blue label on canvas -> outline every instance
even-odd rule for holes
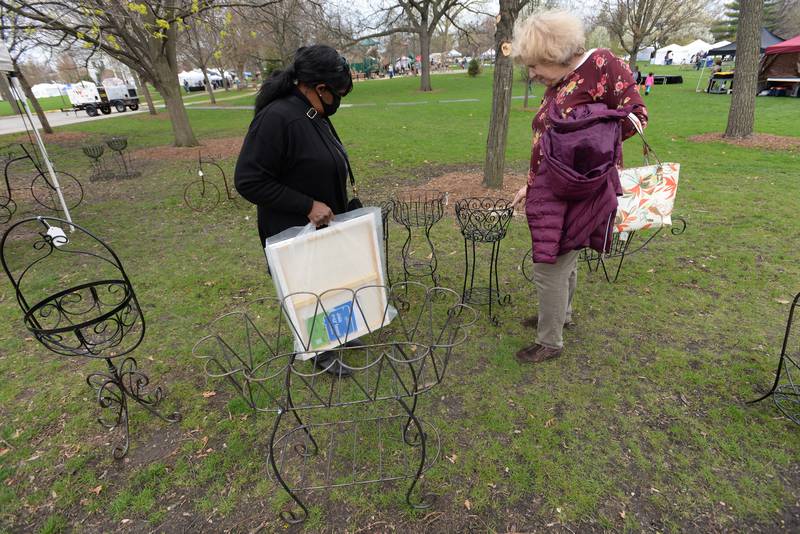
[[[355,315],[353,313],[353,302],[349,301],[334,308],[328,312],[324,320],[324,323],[331,341],[338,339],[342,341],[350,334],[356,332],[357,328]]]

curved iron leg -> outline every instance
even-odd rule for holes
[[[313,452],[308,451],[305,443],[296,445],[295,449],[301,456],[308,457],[316,455],[318,452],[319,448],[317,443],[311,434],[308,428],[299,416],[298,412],[294,408],[293,402],[291,394],[291,390],[290,388],[286,390],[287,402],[287,411],[291,412],[298,423],[302,428],[308,439],[310,440],[314,447]]]
[[[464,240],[465,263],[464,278],[462,292],[462,303],[466,303],[467,299],[467,281],[469,277],[470,271],[470,266],[468,250],[468,242],[466,238]]]
[[[783,367],[784,361],[784,355],[782,354],[779,360],[778,368],[777,368],[774,382],[770,390],[766,393],[760,397],[754,400],[748,401],[747,400],[747,404],[753,404],[764,400],[774,394],[779,384]]]
[[[282,477],[280,473],[275,460],[274,447],[275,439],[284,411],[280,410],[276,417],[270,437],[269,444],[269,461],[276,479],[286,492],[300,508],[301,514],[294,510],[284,510],[279,513],[279,517],[289,524],[298,524],[303,522],[308,516],[308,509],[303,503],[291,490]]]
[[[412,236],[411,227],[404,225],[407,232],[407,236],[402,248],[401,255],[402,253],[404,276],[404,282],[408,282],[410,274],[408,268],[408,263],[410,260],[408,256],[409,251],[411,243]]]
[[[431,258],[429,266],[432,282],[434,287],[438,285],[438,275],[437,277],[436,272],[438,265],[438,260],[436,256],[435,248],[432,241],[430,234],[433,225],[425,225],[425,237],[431,252]]]
[[[406,493],[406,502],[415,509],[425,509],[431,507],[433,499],[431,495],[423,495],[420,499],[418,503],[412,502],[412,494],[423,473],[427,457],[427,437],[424,432],[420,421],[414,413],[402,399],[397,399],[400,405],[404,408],[408,415],[410,420],[415,426],[419,435],[420,457],[420,462],[411,484]]]

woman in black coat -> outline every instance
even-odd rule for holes
[[[322,45],[313,45],[297,49],[293,63],[284,70],[276,71],[263,83],[256,98],[255,115],[245,139],[236,165],[234,181],[237,190],[243,197],[257,206],[260,245],[263,250],[267,238],[291,227],[314,223],[317,227],[329,224],[337,215],[348,210],[347,179],[351,174],[347,154],[329,119],[338,109],[341,99],[352,90],[353,84],[348,63],[335,49]],[[325,352],[315,357],[315,364],[333,374],[344,376],[351,373],[339,365],[333,352]]]
[[[338,109],[341,99],[351,91],[353,86],[349,65],[333,48],[321,44],[298,48],[293,63],[284,70],[275,71],[263,84],[256,98],[256,111],[243,144],[235,170],[235,187],[242,197],[257,205],[259,235],[262,249],[266,239],[288,228],[313,223],[318,226],[327,225],[337,214],[347,211],[347,182],[349,167],[347,155],[329,119]]]

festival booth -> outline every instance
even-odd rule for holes
[[[712,45],[700,39],[698,39],[684,46],[673,44],[658,50],[654,58],[652,59],[651,64],[662,65],[666,64],[667,55],[671,52],[670,58],[673,64],[688,64],[692,62],[692,58],[699,53],[704,53],[710,49]]]
[[[759,84],[760,94],[768,96],[791,96],[796,97],[800,96],[800,34],[791,39],[766,48],[760,64],[759,73]]]

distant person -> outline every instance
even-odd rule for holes
[[[654,84],[654,74],[651,72],[649,72],[645,80],[645,95],[649,95],[652,87]]]
[[[642,80],[643,76],[637,64],[636,66],[634,66],[633,72],[632,72],[634,80],[636,84],[636,88],[637,92],[641,91],[640,87],[642,83]]]
[[[537,314],[524,321],[523,325],[536,329],[535,343],[516,352],[518,362],[534,364],[559,357],[563,350],[563,329],[572,325],[572,302],[577,282],[577,263],[580,250],[587,247],[607,253],[611,242],[612,225],[617,208],[617,195],[621,194],[617,169],[621,166],[621,141],[635,134],[635,128],[627,116],[632,113],[644,126],[647,121],[647,112],[628,65],[606,48],[586,50],[584,26],[580,19],[565,11],[551,11],[532,15],[518,23],[514,30],[512,49],[515,57],[528,68],[528,76],[547,86],[541,105],[532,122],[532,150],[527,184],[517,192],[512,203],[516,206],[524,205],[531,236],[533,260],[533,277],[538,300]]]
[[[665,56],[665,65],[672,65],[673,61],[672,55],[673,57],[673,53],[672,51],[668,51]]]
[[[705,92],[709,93],[712,91],[715,81],[715,77],[718,73],[722,71],[721,60],[717,59],[714,63],[710,70],[710,76],[708,85]],[[724,81],[720,89],[720,90],[724,89]]]

